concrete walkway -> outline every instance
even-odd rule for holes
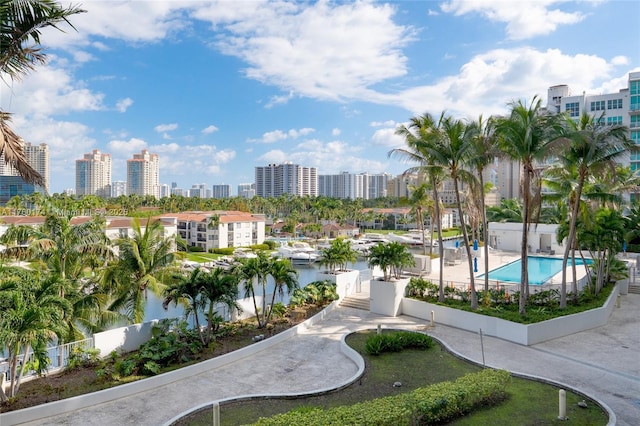
[[[151,391],[29,424],[34,425],[161,425],[181,413],[206,402],[244,395],[310,392],[345,382],[357,373],[357,366],[340,351],[340,340],[344,334],[360,329],[375,328],[379,323],[385,328],[398,328],[424,330],[428,324],[424,321],[404,316],[394,318],[381,316],[357,309],[337,308],[318,324],[304,331],[297,336],[248,358]],[[514,372],[538,376],[576,388],[608,405],[615,414],[618,426],[640,425],[640,295],[630,294],[621,298],[621,307],[614,310],[608,325],[591,330],[528,347],[494,338],[484,336],[484,349],[485,361],[488,366],[507,369]],[[483,362],[479,334],[436,324],[428,333],[443,341],[454,351],[477,362]]]

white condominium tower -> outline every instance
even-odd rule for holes
[[[159,158],[157,154],[151,154],[146,150],[142,150],[140,154],[134,154],[132,159],[127,160],[127,194],[147,195],[151,195],[159,199],[159,192],[160,188],[159,179]]]
[[[106,198],[111,197],[111,155],[102,153],[98,149],[94,149],[91,153],[84,154],[83,158],[76,160],[76,192],[76,196],[95,195]]]
[[[284,194],[290,194],[300,196],[318,196],[318,179],[317,168],[313,167],[305,167],[290,163],[284,163],[279,165],[273,164],[263,167],[255,167],[256,195],[263,197],[277,197]]]
[[[34,145],[28,142],[21,141],[25,156],[29,165],[39,173],[43,178],[45,184],[43,188],[47,194],[49,191],[49,149],[47,144],[43,143],[38,145]],[[0,157],[0,176],[20,176],[18,172],[10,165],[5,162],[4,153]]]
[[[575,119],[586,113],[596,118],[603,124],[621,124],[628,127],[630,131],[629,137],[638,145],[640,145],[640,72],[631,72],[628,76],[628,86],[614,93],[591,95],[584,93],[577,95],[572,95],[569,86],[565,85],[552,86],[548,90],[547,109],[551,112],[556,113],[565,112]],[[629,165],[634,172],[640,170],[640,151],[634,152],[621,161],[625,165]]]

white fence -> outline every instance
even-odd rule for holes
[[[48,347],[46,350],[49,363],[47,370],[50,372],[55,372],[67,366],[69,362],[69,358],[75,349],[89,349],[94,347],[94,342],[93,338],[90,338],[61,345]],[[11,378],[10,378],[8,373],[9,369],[9,364],[8,360],[0,362],[0,374],[4,374],[7,383],[9,383]],[[30,380],[36,376],[36,371],[32,370],[27,370],[24,375],[21,381],[26,381]],[[25,355],[22,354],[18,356],[18,367],[20,369],[24,361]],[[32,360],[33,351],[30,351],[28,359]]]

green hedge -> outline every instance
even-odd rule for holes
[[[453,382],[442,382],[407,393],[375,399],[349,406],[342,406],[324,410],[320,408],[305,408],[267,418],[262,418],[254,425],[263,426],[283,426],[298,425],[313,426],[346,425],[378,426],[391,425],[395,426],[442,423],[465,415],[473,410],[486,405],[493,405],[507,398],[505,389],[511,378],[509,371],[485,369],[479,372],[466,375]]]
[[[235,249],[236,248],[230,247],[228,248],[219,248],[209,249],[209,252],[214,254],[225,255],[232,255]]]
[[[433,346],[433,339],[428,335],[420,333],[403,331],[389,333],[375,334],[368,337],[365,343],[365,349],[369,355],[378,355],[387,352],[398,352],[404,349],[427,349]]]

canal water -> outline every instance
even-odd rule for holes
[[[178,305],[177,307],[172,303],[167,310],[163,309],[162,304],[162,300],[149,291],[145,312],[144,323],[153,319],[176,318],[184,317],[184,310],[182,306]],[[308,265],[304,265],[300,266],[296,265],[295,268],[298,273],[298,283],[301,288],[312,282],[316,281],[316,275],[320,268],[318,264]],[[357,262],[349,265],[349,269],[365,270],[369,269],[366,260],[358,260]],[[276,295],[276,300],[288,305],[289,297],[285,294],[284,299],[280,300]],[[273,284],[269,281],[267,288],[267,294],[271,294],[273,290]],[[240,292],[239,297],[244,296]],[[326,269],[326,266],[321,269]]]

